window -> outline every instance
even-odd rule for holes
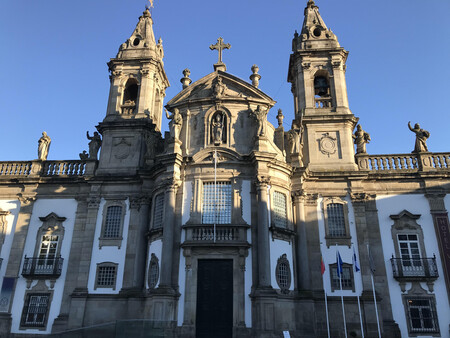
[[[21,327],[40,328],[45,328],[47,320],[49,308],[50,300],[50,293],[27,293],[21,319]]]
[[[287,226],[287,210],[286,195],[280,192],[276,191],[275,190],[272,197],[273,203],[273,223],[275,227],[286,228]]]
[[[279,286],[282,293],[288,293],[291,282],[291,273],[288,259],[286,254],[284,254],[278,259],[277,264],[275,271],[276,279],[278,286]]]
[[[156,195],[154,203],[153,216],[153,224],[152,228],[155,229],[159,229],[163,227],[164,209],[164,193],[163,193]]]
[[[159,278],[159,261],[155,254],[153,253],[152,253],[149,267],[148,276],[148,284],[150,289],[154,289],[156,286],[158,282]]]
[[[112,263],[99,263],[101,264],[97,264],[97,269],[95,285],[94,289],[101,288],[112,288],[114,291],[116,286],[116,282],[117,268],[118,264]]]
[[[342,271],[342,278],[341,276],[342,284],[342,290],[353,290],[354,292],[353,273],[353,266],[348,264],[343,264]],[[337,270],[337,265],[335,264],[331,264],[329,269],[330,273],[331,289],[332,291],[336,290],[340,290],[340,278],[338,277]]]
[[[420,253],[419,246],[418,238],[416,234],[398,234],[398,243],[403,267],[418,267],[422,266],[421,257]]]
[[[125,216],[125,209],[126,207],[124,202],[119,200],[110,200],[105,203],[103,211],[103,218],[101,234],[99,244],[100,248],[103,246],[117,246],[120,248],[122,240],[123,225]]]
[[[330,199],[325,199],[323,203],[324,203],[324,216],[326,232],[326,238],[327,246],[338,244],[339,245],[351,245],[351,239],[349,230],[348,219],[348,208],[346,202],[338,198],[332,198]]]
[[[408,298],[407,296],[406,300],[408,321],[409,333],[418,333],[422,334],[431,333],[438,333],[439,329],[436,310],[435,309],[434,298],[420,297]]]
[[[230,182],[217,182],[217,185],[212,182],[203,183],[202,224],[231,224],[232,199],[232,191]]]

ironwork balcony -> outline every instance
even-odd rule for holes
[[[63,263],[63,258],[59,257],[51,258],[25,257],[22,272],[22,276],[28,278],[32,278],[36,279],[43,278],[58,278],[61,274]]]
[[[248,245],[247,238],[247,233],[248,225],[217,225],[214,233],[214,225],[206,224],[194,225],[190,224],[183,226],[186,235],[184,245],[209,245],[213,243],[229,245]]]
[[[391,258],[391,262],[393,271],[393,277],[400,281],[406,281],[419,280],[428,281],[437,279],[439,276],[435,257],[431,258],[407,259],[395,258]]]

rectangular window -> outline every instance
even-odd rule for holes
[[[342,271],[342,289],[345,290],[353,290],[353,279],[352,266],[343,266]],[[340,290],[340,278],[338,277],[336,264],[332,264],[334,265],[330,265],[331,282],[331,286],[332,290]]]
[[[327,211],[328,233],[328,237],[346,237],[346,229],[343,204],[337,203],[331,203],[327,205]]]
[[[276,227],[285,228],[287,227],[287,210],[286,195],[277,191],[276,190],[273,194],[273,223]]]
[[[163,227],[164,206],[164,194],[162,193],[158,194],[155,198],[154,206],[153,223],[153,229],[158,229]]]
[[[110,264],[106,265],[98,265],[97,270],[96,284],[96,288],[111,288],[115,289],[116,281],[117,265],[113,265]]]
[[[109,206],[107,209],[106,217],[103,236],[105,238],[119,238],[121,235],[122,210],[122,206]]]
[[[207,182],[203,184],[202,224],[231,224],[232,196],[231,182],[217,182],[216,186],[214,182]]]
[[[401,257],[403,266],[420,266],[422,265],[421,261],[421,257],[419,247],[419,243],[418,238],[416,234],[398,234],[398,240],[400,252]]]
[[[438,326],[437,315],[435,310],[434,303],[432,298],[422,298],[406,298],[407,307],[408,307],[407,311],[409,319],[409,323],[410,333],[434,333],[439,332]]]
[[[21,326],[24,327],[37,327],[35,328],[45,327],[49,308],[50,293],[31,293],[26,296],[26,300],[24,306],[21,321]]]

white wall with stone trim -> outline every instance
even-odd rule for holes
[[[22,258],[19,276],[17,281],[11,310],[12,320],[11,333],[23,333],[46,334],[50,333],[54,320],[59,314],[67,271],[74,226],[77,206],[76,199],[37,199],[34,203]],[[24,330],[19,330],[24,301],[25,293],[29,289],[31,291],[38,282],[34,281],[30,289],[26,288],[26,279],[21,276],[21,273],[25,256],[30,257],[35,256],[36,241],[41,241],[37,237],[39,228],[44,224],[39,218],[46,216],[53,212],[58,216],[67,218],[62,224],[64,228],[64,236],[60,245],[61,250],[60,252],[61,256],[64,260],[61,275],[56,281],[53,289],[48,289],[53,291],[52,300],[50,304],[50,310],[48,314],[48,318],[47,325],[45,330],[30,329]],[[45,285],[50,286],[49,280]]]
[[[291,282],[289,290],[294,290],[295,281],[294,280],[293,263],[294,265],[293,256],[293,244],[283,240],[276,239],[274,240],[270,234],[270,260],[271,282],[271,286],[275,289],[280,289],[276,280],[276,272],[275,274],[278,259],[284,254],[286,254],[286,257],[289,262],[290,271],[291,275]]]
[[[353,266],[354,290],[337,290],[331,291],[330,264],[336,264],[336,252],[339,251],[343,263],[353,265],[353,246],[355,250],[359,265],[361,268],[361,262],[359,259],[359,255],[357,233],[355,223],[354,211],[350,197],[347,196],[342,199],[347,203],[349,228],[351,239],[351,246],[345,245],[333,245],[327,247],[325,238],[326,234],[323,205],[324,197],[319,197],[317,205],[317,216],[319,228],[319,233],[321,252],[324,264],[326,269],[323,276],[323,282],[327,295],[338,296],[352,296],[361,295],[362,291],[362,278],[360,272],[356,273]],[[314,264],[321,265],[320,260]]]
[[[3,244],[1,248],[0,255],[1,260],[2,258],[0,273],[0,283],[2,282],[6,272],[6,268],[8,263],[11,249],[13,241],[15,231],[17,219],[20,209],[20,202],[17,200],[0,200],[0,208],[4,211],[8,211],[11,213],[5,216],[6,225],[4,231],[5,235]]]
[[[130,213],[130,212],[128,199],[124,200],[125,206],[125,213],[123,223],[122,237],[123,237],[120,248],[116,246],[105,246],[99,247],[99,239],[101,235],[103,218],[106,214],[104,208],[107,201],[102,198],[99,207],[97,217],[90,268],[89,272],[88,287],[88,292],[95,294],[118,294],[123,284],[123,279],[125,260]],[[100,288],[94,289],[95,283],[97,264],[104,262],[109,262],[118,264],[115,290],[112,288]]]
[[[403,305],[402,294],[399,284],[393,277],[393,273],[390,259],[395,253],[395,249],[391,231],[392,226],[394,222],[389,215],[397,215],[404,210],[406,210],[413,214],[418,214],[421,216],[416,221],[422,228],[426,253],[427,257],[432,257],[435,253],[437,262],[439,277],[434,283],[434,293],[436,300],[436,310],[438,315],[441,337],[450,337],[449,329],[450,321],[450,317],[449,312],[450,306],[447,294],[439,250],[434,225],[427,198],[423,195],[415,194],[411,195],[378,195],[376,199],[382,243],[388,286],[389,284],[389,289],[394,320],[398,323],[400,329],[403,337],[408,337],[408,329],[405,309]],[[426,283],[420,283],[422,288],[429,293]],[[410,290],[412,283],[406,283],[406,291]],[[448,195],[445,202],[449,202]]]

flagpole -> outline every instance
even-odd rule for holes
[[[364,331],[362,318],[360,300],[359,291],[357,291],[357,297],[359,313],[360,322],[361,328],[361,332],[362,338],[364,338]],[[355,272],[361,271],[358,269],[358,271],[357,271],[356,254],[354,246],[353,247],[353,261]]]
[[[337,272],[339,276],[340,285],[341,297],[342,310],[343,314],[344,326],[345,338],[347,338],[346,319],[345,313],[343,296],[342,289],[342,274],[343,270],[341,268],[341,263],[339,260],[340,255],[339,254],[337,249],[337,245],[336,243],[336,247],[337,265]]]
[[[378,333],[378,337],[381,338],[381,332],[380,328],[379,317],[377,308],[376,295],[374,285],[373,273],[375,269],[375,268],[373,265],[373,259],[370,252],[369,246],[367,243],[367,248],[371,273],[371,280],[373,295],[375,308],[377,323]]]
[[[327,328],[328,338],[332,337],[330,335],[329,319],[328,310],[327,299],[327,295],[324,278],[323,279],[323,275],[325,271],[325,266],[323,261],[323,257],[321,255],[321,271],[323,283],[324,292],[325,300],[325,308],[326,312]]]
[[[216,241],[216,232],[217,214],[217,179],[216,175],[217,167],[217,150],[215,150],[214,157],[214,223],[213,236],[214,244]]]

